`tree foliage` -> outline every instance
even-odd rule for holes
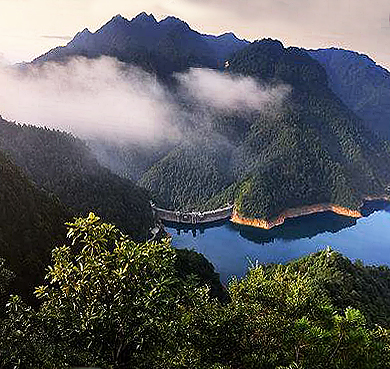
[[[101,166],[84,142],[67,133],[33,126],[19,125],[5,121],[0,116],[0,149],[8,153],[16,164],[40,187],[56,195],[67,206],[80,215],[86,215],[92,210],[121,227],[133,238],[139,240],[147,240],[149,235],[149,229],[154,223],[152,212],[150,207],[148,194],[129,180],[120,177],[114,174],[108,169]]]
[[[388,331],[378,326],[372,328],[368,327],[364,315],[350,306],[338,311],[332,304],[331,299],[311,269],[329,255],[329,249],[311,257],[316,261],[283,266],[254,266],[241,281],[233,279],[228,287],[229,301],[221,302],[210,297],[208,288],[194,284],[193,279],[178,273],[176,266],[176,253],[168,243],[137,244],[111,225],[90,214],[88,218],[81,218],[68,225],[68,235],[72,245],[54,248],[52,265],[48,269],[47,284],[36,288],[36,294],[43,303],[38,310],[31,309],[16,296],[11,297],[6,318],[1,325],[1,338],[0,357],[2,367],[43,368],[55,368],[81,366],[98,366],[102,368],[286,368],[384,368],[390,366],[390,339]]]
[[[65,228],[64,223],[73,214],[56,197],[40,189],[33,183],[26,176],[10,159],[0,152],[0,258],[4,258],[6,267],[16,273],[16,278],[10,287],[13,292],[19,293],[30,301],[33,289],[45,275],[45,268],[50,261],[51,250],[55,243],[64,241]]]
[[[372,326],[379,324],[386,328],[390,328],[390,269],[386,266],[364,266],[362,262],[358,260],[353,263],[347,258],[329,248],[326,252],[321,252],[316,254],[312,254],[290,263],[290,267],[310,274],[310,278],[317,281],[326,292],[334,306],[342,311],[350,306],[360,310],[365,316],[369,325]]]

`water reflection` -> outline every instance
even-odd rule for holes
[[[272,243],[276,240],[296,240],[306,238],[311,238],[327,232],[336,233],[343,229],[352,227],[356,225],[358,219],[339,215],[328,211],[325,212],[288,219],[281,225],[268,230],[242,225],[232,223],[228,220],[224,220],[212,223],[195,225],[168,222],[164,222],[165,226],[171,229],[175,229],[178,236],[189,233],[195,238],[200,235],[204,234],[206,229],[216,228],[224,225],[239,233],[240,236],[250,241],[260,244]],[[390,212],[390,203],[381,200],[370,201],[365,203],[361,210],[362,215],[366,217],[379,210]]]
[[[370,215],[376,211],[382,210],[388,212],[390,212],[390,202],[382,200],[373,200],[371,201],[367,201],[361,209],[361,211],[362,215],[366,217]]]
[[[176,230],[176,235],[181,236],[179,235],[190,233],[192,233],[192,236],[196,239],[197,235],[201,235],[204,234],[206,229],[217,228],[227,224],[231,224],[232,223],[228,220],[223,220],[219,221],[203,224],[194,225],[190,224],[177,223],[165,221],[163,221],[163,223],[167,228]]]
[[[239,232],[240,236],[248,240],[259,244],[263,244],[273,242],[277,239],[286,240],[295,240],[305,238],[311,238],[315,236],[326,232],[335,233],[345,228],[348,228],[356,225],[357,220],[356,219],[335,214],[331,212],[325,212],[321,213],[303,216],[298,218],[287,219],[284,224],[273,228],[270,230],[257,229],[253,227],[231,224],[231,226]]]
[[[277,239],[290,240],[294,240],[304,238],[310,238],[322,233],[327,232],[335,233],[343,229],[356,225],[356,219],[335,214],[331,212],[324,212],[286,220],[283,225],[267,230],[232,223],[227,220],[200,225],[183,224],[168,222],[164,222],[165,226],[171,229],[175,229],[178,236],[189,233],[195,238],[200,235],[204,234],[205,230],[220,227],[224,225],[239,233],[240,236],[248,240],[259,244],[272,243]]]
[[[214,265],[224,284],[233,274],[240,278],[245,274],[249,265],[248,261],[264,263],[284,263],[324,248],[330,246],[353,260],[360,259],[366,263],[378,265],[382,264],[390,265],[390,232],[386,232],[390,227],[390,204],[374,202],[366,205],[362,212],[367,216],[358,220],[337,215],[330,212],[316,214],[289,220],[283,225],[268,231],[249,227],[235,225],[228,221],[215,223],[200,227],[174,224],[167,225],[166,229],[172,236],[172,245],[177,248],[189,248],[201,253]],[[374,210],[384,209],[373,214]]]

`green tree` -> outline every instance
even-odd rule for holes
[[[319,269],[327,266],[324,260],[337,256],[326,250],[313,256],[318,262],[309,263],[305,258],[301,264],[266,266],[258,265],[250,269],[243,280],[232,280],[227,290],[229,299],[223,303],[210,298],[210,288],[200,287],[191,270],[197,271],[197,264],[204,265],[203,261],[195,260],[187,267],[168,242],[137,244],[112,225],[104,223],[92,213],[86,218],[77,219],[68,225],[68,236],[72,245],[59,247],[53,250],[53,261],[46,276],[48,283],[35,290],[42,304],[36,311],[24,304],[18,296],[12,296],[7,305],[7,314],[0,327],[0,368],[65,368],[79,366],[97,366],[103,368],[243,368],[247,369],[270,368],[288,369],[297,368],[390,368],[390,332],[378,326],[371,328],[362,313],[351,306],[342,310],[333,306],[331,297],[311,268],[315,265]]]
[[[58,367],[80,365],[88,366],[149,368],[154,367],[174,367],[177,360],[186,360],[175,357],[179,351],[182,356],[184,351],[175,346],[183,346],[178,339],[180,317],[186,309],[200,301],[208,299],[208,290],[196,287],[179,279],[175,267],[175,252],[167,242],[144,244],[135,243],[113,226],[102,222],[91,213],[87,219],[78,219],[69,226],[68,234],[73,246],[62,246],[53,250],[53,262],[46,277],[49,283],[36,289],[36,295],[43,303],[35,315],[15,297],[10,301],[8,325],[15,332],[22,332],[30,337],[28,340],[16,339],[19,344],[15,345],[15,335],[4,339],[8,341],[9,362],[18,363],[24,356],[33,367],[52,367],[54,362]],[[45,349],[39,344],[30,344],[39,341],[39,337],[44,343]]]
[[[271,368],[282,367],[313,368],[381,368],[390,366],[390,341],[389,332],[379,327],[368,329],[363,315],[356,309],[348,308],[338,315],[321,287],[307,272],[295,270],[289,266],[278,265],[272,268],[257,266],[249,271],[242,281],[234,280],[229,287],[231,302],[221,311],[222,315],[217,319],[223,329],[216,333],[215,352],[219,352],[219,361],[233,368]]]
[[[14,279],[15,275],[11,271],[6,268],[4,259],[0,259],[0,318],[3,314],[3,310],[2,308],[4,305],[6,300],[9,293],[9,288],[11,283]]]

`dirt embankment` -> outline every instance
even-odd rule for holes
[[[277,217],[273,219],[269,220],[261,219],[254,219],[243,217],[235,210],[233,212],[231,219],[230,219],[233,223],[251,226],[259,228],[268,229],[278,226],[284,223],[285,220],[289,218],[294,218],[298,217],[327,211],[331,211],[337,214],[345,216],[355,218],[359,218],[363,216],[359,211],[355,210],[351,210],[337,205],[331,204],[315,204],[317,205],[303,206],[304,207],[290,209],[283,212]]]

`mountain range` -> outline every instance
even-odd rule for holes
[[[31,62],[38,67],[47,61],[65,63],[72,57],[112,57],[154,73],[187,119],[180,140],[155,143],[132,142],[125,145],[98,139],[87,141],[62,131],[11,122],[0,118],[0,367],[51,367],[271,368],[381,368],[390,367],[390,270],[387,266],[367,267],[358,259],[354,263],[329,248],[284,265],[253,265],[241,281],[234,277],[225,289],[208,260],[191,250],[173,250],[166,239],[149,242],[156,220],[149,200],[164,208],[179,210],[213,209],[232,202],[239,216],[272,220],[285,210],[313,204],[334,204],[358,210],[366,198],[390,195],[390,150],[388,112],[389,73],[365,56],[343,50],[309,50],[285,46],[278,40],[264,39],[250,43],[227,33],[221,36],[202,35],[174,16],[158,22],[153,16],[142,13],[130,21],[118,15],[93,34],[85,28],[66,46],[54,49]],[[228,81],[231,89],[249,85],[249,94],[269,96],[259,105],[222,109],[182,92],[176,71],[188,76],[202,69],[210,79]],[[45,283],[35,291],[39,301],[32,296],[33,287]],[[19,293],[30,305],[9,293]]]
[[[48,61],[63,61],[70,57],[76,56],[84,56],[92,58],[104,55],[114,57],[123,62],[131,63],[142,67],[148,71],[153,72],[162,77],[192,67],[223,68],[226,57],[250,43],[247,41],[238,39],[233,33],[226,33],[220,36],[204,35],[191,29],[188,24],[175,17],[167,17],[158,23],[152,14],[148,15],[143,12],[130,21],[119,15],[114,17],[93,34],[87,28],[80,32],[64,47],[58,47],[35,59],[32,63],[38,63]]]
[[[389,165],[389,143],[384,138],[390,135],[385,97],[389,82],[389,73],[365,56],[342,50],[329,49],[308,51],[292,47],[286,49],[278,40],[266,39],[251,43],[237,38],[231,33],[218,36],[202,35],[177,18],[169,17],[159,22],[151,15],[143,13],[129,21],[118,14],[93,34],[87,29],[77,34],[66,46],[56,48],[34,60],[37,64],[49,61],[65,61],[74,56],[93,58],[104,55],[114,57],[124,62],[138,65],[147,71],[156,74],[170,86],[174,72],[188,71],[192,68],[212,68],[232,78],[252,78],[260,86],[276,87],[287,86],[291,91],[273,115],[262,111],[237,113],[213,111],[210,126],[198,128],[179,143],[160,150],[159,154],[133,144],[121,148],[101,143],[92,145],[105,159],[104,163],[120,175],[137,180],[139,185],[147,189],[157,204],[170,209],[192,210],[209,209],[233,201],[240,214],[249,217],[272,219],[286,209],[307,205],[329,203],[357,209],[367,196],[384,196],[390,181],[387,169]],[[188,114],[197,115],[197,108],[187,101],[185,108]],[[376,86],[380,86],[380,91],[371,92]],[[183,97],[175,95],[178,101]]]
[[[139,183],[154,194],[157,202],[164,207],[189,209],[219,206],[227,202],[234,202],[239,212],[248,217],[272,219],[286,209],[320,203],[332,203],[355,209],[359,207],[366,196],[370,194],[379,196],[384,193],[389,180],[387,168],[390,163],[388,142],[380,140],[374,133],[368,130],[361,119],[345,106],[329,87],[325,69],[305,52],[296,48],[286,48],[278,41],[268,39],[253,43],[235,54],[225,72],[235,76],[254,78],[259,84],[278,85],[289,85],[292,91],[273,115],[262,111],[240,116],[238,120],[233,116],[220,114],[215,117],[212,130],[199,135],[197,139],[178,146],[145,173]]]
[[[63,61],[70,57],[77,56],[84,56],[92,58],[104,55],[111,56],[125,62],[135,64],[162,77],[170,76],[174,72],[179,72],[191,67],[201,67],[223,69],[225,62],[236,52],[249,45],[248,41],[239,39],[232,33],[226,33],[218,36],[202,34],[191,29],[188,24],[175,17],[168,17],[158,22],[152,14],[148,15],[143,12],[131,20],[126,19],[120,15],[114,17],[93,34],[87,28],[77,34],[65,47],[58,47],[36,58],[32,63],[38,63],[48,61]],[[390,72],[378,65],[366,55],[343,49],[329,48],[331,49],[306,50],[310,56],[317,60],[326,69],[330,88],[353,111],[357,114],[370,129],[386,138],[390,138],[390,127],[388,123],[390,118]]]

